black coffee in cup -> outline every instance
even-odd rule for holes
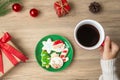
[[[86,24],[82,25],[78,28],[76,37],[77,37],[78,42],[84,46],[87,47],[91,47],[97,44],[99,40],[100,36],[99,32],[98,31],[93,25],[89,24]]]

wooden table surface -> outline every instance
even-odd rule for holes
[[[7,74],[4,76],[2,80],[53,80],[98,80],[99,77],[101,73],[100,63],[99,65],[100,58],[98,50],[88,51],[81,48],[77,45],[74,39],[73,32],[75,27],[78,22],[84,19],[93,19],[101,23],[105,31],[106,35],[109,35],[112,39],[113,40],[120,45],[120,0],[96,0],[102,4],[103,10],[101,13],[95,15],[95,14],[90,13],[88,9],[88,5],[95,0],[69,0],[72,9],[69,14],[64,17],[58,18],[54,10],[53,5],[56,0],[23,0],[24,9],[19,13],[12,12],[5,16],[1,17],[0,18],[0,30],[4,31],[8,31],[13,37],[12,41],[14,42],[16,46],[22,50],[29,58],[29,60],[25,63],[21,63],[18,65]],[[74,48],[74,56],[73,61],[70,66],[66,69],[60,72],[53,73],[42,69],[37,63],[34,55],[35,47],[37,43],[40,39],[49,34],[58,34],[64,36],[69,39],[72,44]],[[40,16],[36,18],[32,18],[29,14],[29,10],[34,7],[40,10]]]

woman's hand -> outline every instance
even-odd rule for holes
[[[104,46],[102,48],[102,45],[99,49],[100,53],[101,51],[102,59],[107,60],[111,59],[116,58],[117,55],[119,50],[119,46],[115,43],[112,41],[111,41],[109,36],[106,36],[105,43],[104,41]]]

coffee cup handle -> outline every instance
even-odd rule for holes
[[[104,42],[101,44],[102,47],[104,47],[105,43],[103,43],[106,41],[102,41]]]

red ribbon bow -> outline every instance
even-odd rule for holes
[[[2,52],[6,55],[13,65],[17,65],[18,63],[18,62],[15,57],[16,57],[22,61],[25,62],[28,58],[19,51],[17,50],[6,42],[10,41],[11,37],[9,34],[9,33],[6,32],[6,34],[5,32],[3,36],[0,40],[0,72],[4,73],[3,61],[2,56]]]

